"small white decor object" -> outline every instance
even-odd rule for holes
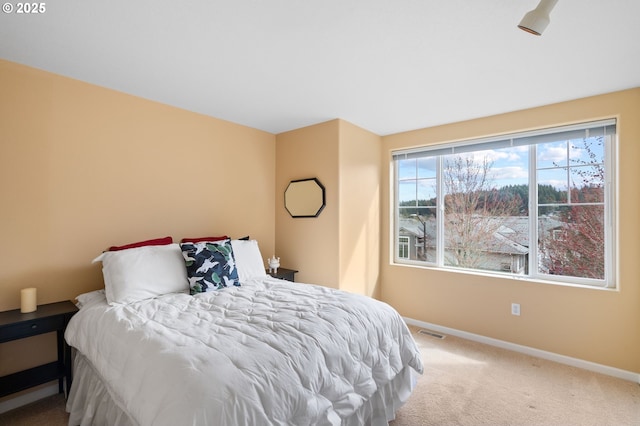
[[[36,288],[25,288],[21,290],[21,310],[20,308],[21,313],[26,313],[33,312],[37,310],[37,292]]]
[[[277,269],[280,265],[280,257],[275,258],[275,255],[272,256],[274,257],[266,259],[269,266],[269,272],[273,273],[277,273]]]

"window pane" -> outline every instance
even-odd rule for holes
[[[416,159],[409,159],[407,160],[398,160],[397,163],[398,173],[398,177],[400,180],[405,179],[416,179]]]
[[[596,164],[590,164],[592,165],[579,166],[570,168],[570,177],[573,188],[588,187],[600,187],[604,186],[604,169],[602,165]]]
[[[543,204],[549,204],[568,203],[568,195],[567,168],[558,168],[552,169],[538,170],[537,174],[538,184],[538,203]]]
[[[538,225],[540,258],[539,267],[539,272],[545,274],[597,279],[603,280],[605,276],[605,230],[604,207],[600,205],[590,205],[586,206],[575,206],[558,208],[554,215],[540,216]]]
[[[427,157],[425,158],[421,158],[417,160],[417,170],[418,178],[434,178],[435,180],[436,174],[436,157]]]
[[[416,199],[417,190],[416,185],[417,184],[415,180],[411,180],[407,181],[400,181],[398,184],[398,197],[400,206],[414,206],[417,204]]]
[[[591,186],[584,185],[579,187],[577,186],[573,186],[571,192],[571,203],[600,203],[604,202],[604,185],[602,184],[600,185],[589,185]]]
[[[526,272],[529,236],[526,200],[528,196],[528,185],[522,185],[521,171],[525,172],[528,178],[528,152],[517,148],[511,148],[493,151],[473,152],[469,154],[445,157],[443,164],[443,179],[445,195],[444,241],[444,264],[448,266],[522,274]],[[497,176],[501,177],[502,186],[496,186]],[[510,167],[509,172],[504,171]]]
[[[567,153],[568,147],[568,142],[560,142],[546,143],[537,145],[537,168],[564,167],[568,165]]]
[[[435,179],[422,179],[417,182],[417,192],[418,190],[417,199],[417,204],[420,206],[436,206],[437,187]]]
[[[574,203],[583,203],[604,202],[604,184],[605,180],[604,161],[604,142],[602,137],[571,141],[570,160],[570,166],[571,200]]]
[[[572,165],[581,164],[604,164],[604,141],[602,137],[591,137],[593,138],[579,139],[570,141],[570,156]]]

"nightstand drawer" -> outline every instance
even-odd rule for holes
[[[16,339],[45,333],[64,329],[64,317],[60,315],[58,316],[29,320],[0,327],[0,342],[10,341]]]

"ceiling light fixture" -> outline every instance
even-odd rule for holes
[[[541,0],[537,7],[526,14],[525,15],[518,26],[518,28],[535,35],[540,36],[550,22],[549,14],[556,4],[558,0]]]

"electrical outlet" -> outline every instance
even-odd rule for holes
[[[511,306],[511,311],[512,315],[519,316],[521,311],[520,308],[520,304],[516,303],[512,303]]]

